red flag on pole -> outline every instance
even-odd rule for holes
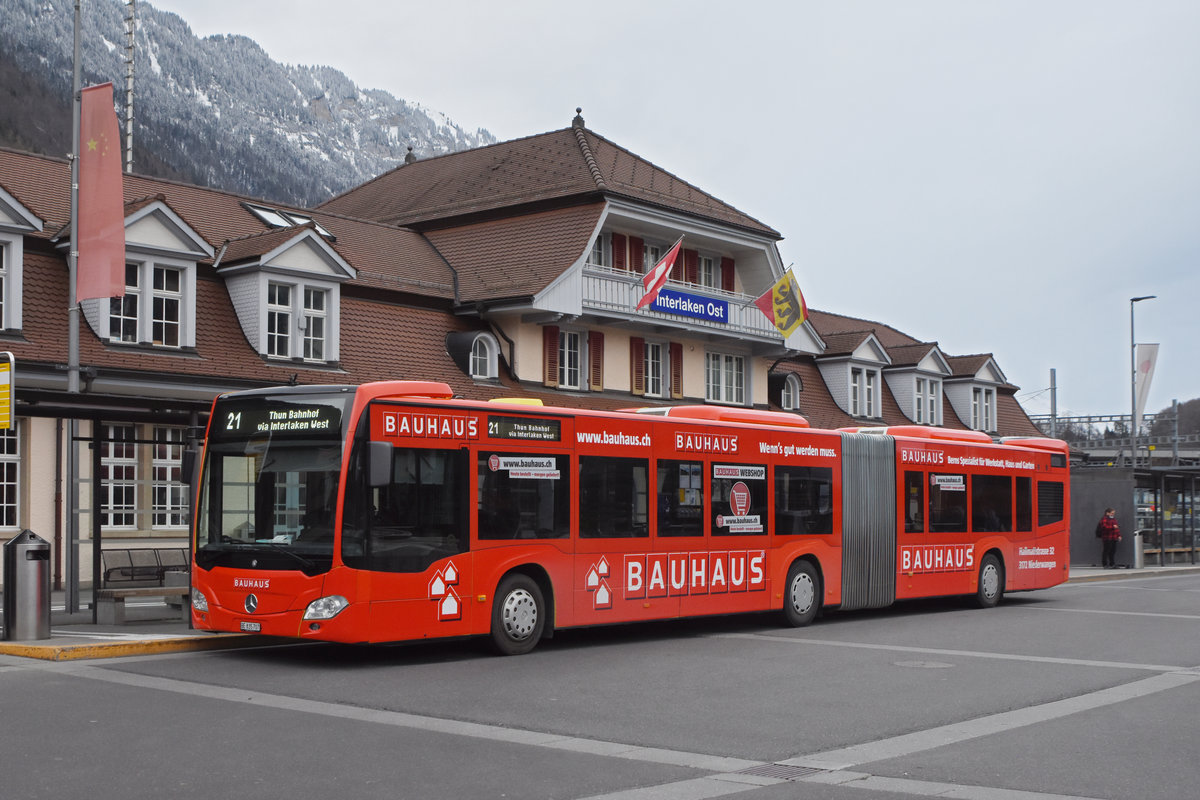
[[[113,104],[112,83],[84,88],[81,93],[78,210],[77,299],[117,297],[124,294],[125,239],[119,126]]]
[[[679,253],[683,239],[682,235],[669,251],[642,278],[644,293],[636,308],[640,309],[654,302],[668,279]]]

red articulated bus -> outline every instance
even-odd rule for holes
[[[526,653],[556,628],[780,609],[789,625],[808,625],[823,608],[870,609],[910,598],[973,594],[981,606],[995,606],[1005,592],[1054,586],[1069,575],[1067,445],[1051,438],[993,442],[986,434],[915,426],[817,431],[796,415],[707,405],[606,412],[546,407],[517,400],[482,402],[454,399],[447,384],[398,380],[353,386],[288,387],[226,394],[214,401],[201,470],[195,521],[192,612],[196,628],[359,643],[489,635],[502,654]]]

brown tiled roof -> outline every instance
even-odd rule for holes
[[[918,344],[920,341],[886,324],[810,308],[808,320],[823,340],[832,335],[842,333],[868,331],[874,334],[884,348],[889,350],[894,347]]]
[[[356,284],[377,289],[416,293],[449,300],[453,297],[453,273],[425,238],[411,230],[283,206],[215,190],[135,175],[123,175],[123,197],[137,207],[159,198],[218,252],[224,242],[274,231],[243,206],[244,201],[310,215],[335,237],[337,251],[358,273]],[[30,233],[31,238],[52,238],[70,222],[69,168],[66,161],[0,148],[0,185],[45,222],[44,233]]]
[[[958,377],[975,375],[993,358],[991,354],[975,354],[963,356],[947,356],[946,359],[954,376]]]
[[[428,232],[427,237],[454,267],[459,278],[459,299],[464,302],[526,296],[539,292],[576,262],[587,251],[587,244],[603,212],[603,203],[597,203]]]
[[[827,346],[823,356],[846,356],[851,354],[867,340],[874,332],[869,330],[862,330],[833,333],[821,337]]]
[[[891,359],[893,366],[916,366],[933,350],[938,347],[937,343],[926,343],[899,346],[888,348],[888,354]]]
[[[668,172],[587,129],[574,127],[404,164],[321,205],[320,209],[350,216],[424,228],[434,222],[548,202],[578,202],[602,195],[625,197],[683,213],[700,216],[781,239],[778,232]]]
[[[997,394],[996,410],[997,418],[997,429],[1005,436],[1045,436],[1043,432],[1034,425],[1011,391],[999,390]]]

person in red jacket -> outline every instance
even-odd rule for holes
[[[1121,536],[1119,526],[1115,518],[1115,509],[1107,507],[1096,528],[1096,534],[1102,541],[1102,568],[1116,568],[1115,557],[1117,545],[1121,540]]]

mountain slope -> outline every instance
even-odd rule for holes
[[[239,36],[196,37],[180,16],[137,3],[134,116],[134,171],[302,206],[311,206],[400,164],[409,147],[424,157],[496,142],[486,130],[467,132],[440,115],[379,90],[360,89],[341,72],[330,67],[285,65],[274,61],[252,40]],[[0,20],[0,144],[61,157],[70,150],[73,0],[5,0]],[[83,4],[81,47],[84,86],[112,80],[124,132],[125,4],[116,0],[95,0]]]

